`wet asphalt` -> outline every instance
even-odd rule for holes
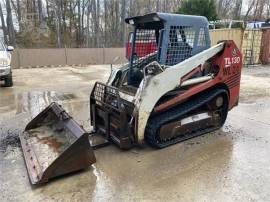
[[[1,201],[270,201],[270,78],[270,66],[259,66],[247,68],[243,70],[239,105],[229,112],[227,120],[222,129],[172,146],[161,150],[154,149],[146,145],[141,148],[134,148],[128,151],[123,151],[112,145],[95,151],[97,163],[85,171],[56,179],[43,186],[34,187],[30,185],[21,150],[18,135],[29,121],[51,102],[58,102],[70,113],[75,120],[87,130],[90,130],[89,115],[89,95],[95,80],[105,81],[109,74],[110,66],[89,66],[81,67],[43,68],[14,70],[14,88],[0,88],[0,191]]]

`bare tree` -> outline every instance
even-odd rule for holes
[[[125,42],[126,32],[124,19],[126,18],[126,0],[122,0],[121,3],[121,45],[122,43],[124,47]]]
[[[21,8],[20,1],[18,0],[16,0],[16,2],[13,0],[11,0],[12,9],[13,9],[16,15],[18,23],[19,23],[19,27],[20,29],[21,21]]]
[[[267,6],[267,2],[269,2],[269,0],[261,0],[259,1],[257,0],[257,5],[258,3],[257,8],[256,17],[254,18],[261,20],[264,18],[264,8],[268,7]]]
[[[11,43],[14,47],[16,46],[16,42],[15,33],[13,21],[12,16],[12,12],[10,2],[10,0],[6,0],[6,7],[7,15],[6,19],[8,31],[9,41],[10,45]]]
[[[17,8],[17,13],[19,25],[21,22],[21,5],[19,0],[16,0]]]
[[[89,23],[90,19],[90,13],[91,9],[90,11],[91,3],[90,5],[89,0],[88,2],[86,12],[86,18],[87,16],[86,23],[87,23],[86,26],[86,47],[89,47],[90,42],[89,38],[90,40],[90,30],[89,32],[90,26],[90,21]]]
[[[57,47],[60,48],[62,46],[61,41],[62,41],[61,38],[62,38],[61,35],[61,12],[60,8],[59,3],[58,1],[51,1],[50,3],[52,6],[52,14],[54,21],[54,25],[56,32],[56,39]]]
[[[37,0],[38,5],[38,9],[39,23],[40,29],[44,29],[45,25],[43,12],[42,7],[42,0]]]
[[[120,46],[124,46],[126,39],[126,33],[132,29],[132,26],[127,26],[124,19],[129,16],[142,15],[146,13],[158,11],[173,12],[179,7],[181,0],[5,0],[6,6],[2,2],[3,10],[8,12],[2,15],[5,26],[7,35],[10,43],[15,43],[15,38],[17,37],[18,44],[23,46],[28,45],[28,47],[34,46],[39,47],[41,42],[43,47],[50,46],[62,47],[66,45],[76,47],[97,47]],[[18,22],[19,26],[13,25]],[[4,17],[8,18],[5,21]]]
[[[253,20],[256,20],[259,14],[258,15],[259,9],[258,10],[259,6],[259,2],[260,1],[256,0],[254,4],[255,6],[253,10]]]
[[[270,1],[267,1],[266,6],[266,18],[269,19],[270,17]]]
[[[249,0],[248,5],[248,7],[246,13],[244,17],[244,20],[248,20],[247,19],[249,15],[252,10],[253,7],[255,3],[255,0]]]
[[[1,3],[0,2],[0,12],[1,24],[3,32],[4,38],[5,43],[8,43],[7,35],[7,33],[8,35],[6,26],[5,22],[2,8]]]
[[[238,13],[238,9],[240,9],[235,7],[239,6],[240,6],[240,5],[236,3],[235,4],[235,0],[219,0],[218,3],[218,15],[222,18],[226,18],[232,14],[231,10],[232,12],[233,10],[233,16],[235,12]],[[237,6],[235,5],[237,4]]]
[[[243,0],[236,0],[235,3],[235,4],[232,15],[234,19],[239,19],[241,14],[241,11]]]

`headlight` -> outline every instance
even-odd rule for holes
[[[0,66],[6,66],[10,65],[10,61],[9,60],[4,58],[0,58]]]

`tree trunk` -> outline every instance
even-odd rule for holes
[[[57,2],[54,4],[55,8],[53,9],[54,15],[55,16],[53,16],[55,20],[56,35],[57,37],[57,47],[60,48],[61,46],[61,24],[60,19],[61,21],[60,17],[61,18],[60,6],[57,4],[60,2]]]
[[[84,40],[84,20],[85,6],[85,0],[83,0],[82,2],[82,6],[81,21],[81,32],[82,40]]]
[[[60,48],[61,48],[61,41],[60,30],[60,26],[59,19],[56,13],[56,27],[57,41],[57,47]]]
[[[42,0],[38,0],[38,10],[39,22],[39,26],[41,30],[45,28],[44,15],[43,16],[42,4]]]
[[[94,34],[94,47],[99,47],[100,43],[99,45],[99,16],[100,8],[100,4],[99,0],[95,1],[96,0],[93,0],[93,5],[92,9],[93,13],[93,18]]]
[[[7,31],[7,28],[6,27],[3,13],[1,3],[0,4],[0,15],[2,28],[3,32],[4,38],[5,43],[8,44],[7,33],[8,35]]]
[[[96,14],[97,18],[96,25],[97,37],[97,46],[99,49],[100,45],[100,0],[97,0],[97,13],[96,11],[97,15]]]
[[[16,45],[15,32],[13,24],[12,13],[11,9],[10,2],[9,0],[6,0],[6,6],[7,14],[6,21],[8,26],[9,24],[8,28],[9,42],[9,43],[13,45],[15,47]]]
[[[125,40],[126,36],[125,23],[124,19],[126,18],[126,1],[124,0],[122,0],[121,5],[121,45],[125,46]]]
[[[152,8],[151,1],[152,0],[148,0],[147,7],[147,13],[150,13],[151,11],[151,6]]]
[[[258,5],[258,9],[257,16],[258,20],[262,20],[263,16],[264,7],[268,6],[266,5],[266,1],[264,0],[260,0]]]
[[[49,10],[49,4],[48,0],[44,1],[46,2],[46,7],[47,17],[50,17]]]
[[[107,38],[108,38],[107,34],[108,24],[108,10],[107,1],[104,1],[104,12],[105,10],[104,17],[105,18],[104,21],[105,19],[104,26],[104,46],[107,47],[108,43],[107,45],[108,41]]]
[[[156,0],[156,11],[159,12],[160,10],[160,0]]]
[[[233,14],[233,19],[240,19],[242,4],[242,0],[236,0],[235,6]]]
[[[253,16],[253,20],[257,20],[258,16],[258,12],[259,0],[256,0],[255,5]]]
[[[86,37],[86,47],[89,47],[89,35],[90,35],[89,31],[89,27],[90,13],[90,4],[88,4],[87,7],[87,19],[86,32],[87,30]]]
[[[21,22],[21,8],[20,1],[18,0],[16,0],[17,8],[18,19],[19,25]]]
[[[70,0],[69,7],[70,7],[69,10],[70,14],[69,25],[69,32],[71,33],[72,32],[72,28],[73,24],[72,24],[74,19],[73,14],[72,3]]]
[[[266,16],[268,20],[270,17],[270,1],[268,1],[267,3],[267,7]]]
[[[115,36],[117,40],[115,40],[114,47],[117,46],[118,46],[118,43],[119,45],[121,40],[118,39],[120,39],[119,32],[120,29],[119,24],[120,15],[119,14],[119,5],[116,1],[115,3],[115,19],[114,34],[112,36],[112,41]]]
[[[217,7],[218,13],[221,17],[222,15],[223,11],[222,13],[223,4],[223,0],[219,0],[218,3],[218,9]]]
[[[77,0],[78,15],[78,25],[77,38],[77,42],[80,47],[81,43],[81,7],[80,0]]]
[[[248,9],[245,15],[244,20],[245,21],[246,21],[254,5],[255,1],[256,0],[252,0],[250,4],[248,5]]]
[[[134,9],[134,4],[132,3],[135,3],[131,0],[129,0],[129,17],[135,16],[134,15],[134,11],[133,13]]]

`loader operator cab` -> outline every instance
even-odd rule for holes
[[[135,30],[131,33],[130,33],[128,42],[126,45],[127,58],[129,59],[129,66],[126,80],[126,84],[129,86],[138,87],[144,76],[144,72],[143,67],[152,62],[155,61],[167,68],[181,62],[186,59],[210,47],[210,40],[208,28],[208,22],[206,18],[201,16],[193,16],[176,14],[158,13],[154,13],[141,16],[133,17],[125,19],[125,22],[133,26]]]

